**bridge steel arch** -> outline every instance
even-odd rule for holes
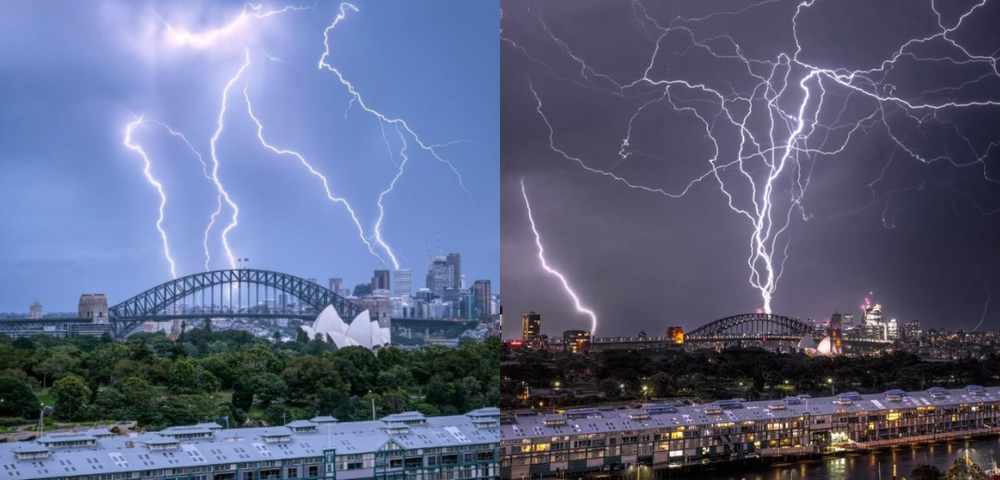
[[[788,336],[802,336],[812,333],[812,328],[804,322],[788,317],[772,314],[754,313],[731,316],[711,322],[688,333],[685,337],[693,340],[700,339],[710,339],[720,337],[731,337],[744,334],[755,336],[781,335]]]
[[[180,300],[203,290],[222,285],[257,285],[272,288],[294,296],[317,311],[321,311],[332,304],[340,316],[346,320],[352,319],[365,310],[363,306],[347,299],[322,286],[296,276],[272,271],[252,269],[238,269],[203,272],[179,278],[154,287],[108,309],[112,335],[117,338],[125,337],[145,321],[156,319],[163,310]]]

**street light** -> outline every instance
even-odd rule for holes
[[[831,388],[831,396],[834,396],[835,394],[835,387],[834,382],[832,378],[828,378],[827,381]]]

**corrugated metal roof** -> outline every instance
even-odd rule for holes
[[[13,453],[20,450],[45,452],[45,448],[36,442],[0,443],[0,480],[21,480],[198,466],[225,463],[235,463],[323,456],[324,449],[335,449],[338,455],[371,453],[376,451],[390,440],[407,449],[448,447],[499,443],[501,437],[498,428],[477,428],[469,415],[442,417],[427,417],[425,425],[410,425],[407,434],[389,434],[381,430],[387,424],[382,421],[370,421],[317,425],[317,431],[296,433],[285,427],[216,430],[210,438],[179,441],[159,433],[149,433],[134,437],[118,436],[96,439],[96,445],[91,447],[71,447],[51,449],[47,459],[18,460]],[[210,430],[200,426],[167,428],[163,433],[174,434]],[[291,436],[290,442],[270,443],[263,438],[274,433]],[[153,450],[143,445],[163,445],[172,443],[180,445],[177,449]]]

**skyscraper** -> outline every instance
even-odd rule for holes
[[[371,282],[373,291],[390,291],[390,270],[375,270]]]
[[[343,287],[343,278],[329,278],[329,289],[338,294]]]
[[[492,303],[491,280],[476,280],[473,285],[473,296],[474,300],[473,315],[476,318],[487,318],[492,314],[491,307]]]
[[[445,288],[455,287],[454,280],[453,266],[448,263],[446,257],[439,256],[433,259],[429,267],[427,278],[427,288],[431,290],[435,295],[441,296]]]
[[[457,253],[449,253],[446,258],[446,262],[452,269],[452,273],[453,277],[451,286],[457,288],[465,288],[462,283],[461,262],[461,256]]]
[[[522,315],[522,339],[527,346],[532,346],[538,342],[540,335],[540,325],[541,321],[540,314],[532,311]]]
[[[412,296],[411,273],[410,269],[401,269],[403,268],[393,271],[392,278],[392,286],[393,296],[397,297]]]

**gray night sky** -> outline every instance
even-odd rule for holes
[[[380,193],[390,185],[401,163],[402,141],[394,126],[361,109],[334,72],[316,67],[324,53],[324,32],[339,14],[340,2],[263,3],[262,11],[282,10],[286,5],[306,8],[242,22],[203,46],[182,41],[184,32],[207,32],[234,24],[246,7],[239,1],[65,1],[6,2],[0,20],[0,243],[0,312],[24,312],[38,298],[49,312],[75,310],[80,293],[103,292],[113,304],[172,278],[157,224],[160,196],[144,177],[142,157],[122,143],[133,114],[167,123],[187,137],[210,165],[211,142],[222,105],[222,93],[250,53],[250,63],[230,91],[223,129],[217,140],[218,176],[239,209],[239,224],[227,235],[234,258],[250,258],[249,266],[315,278],[342,277],[349,287],[369,280],[381,261],[367,250],[345,206],[328,200],[321,181],[291,156],[272,153],[260,143],[244,99],[245,87],[268,142],[278,148],[298,151],[329,179],[331,193],[349,200],[368,239],[374,236]],[[428,261],[428,246],[461,253],[466,279],[491,278],[499,288],[499,188],[497,3],[454,0],[427,2],[359,0],[330,33],[328,64],[340,71],[373,110],[405,121],[414,132],[462,175],[467,193],[450,167],[417,147],[415,138],[403,130],[409,161],[394,190],[383,198],[382,238],[397,255],[401,267],[412,269],[414,288],[421,287]],[[178,276],[204,271],[203,235],[217,204],[217,189],[193,152],[159,125],[147,122],[134,127],[132,142],[145,150],[168,198],[163,223]],[[220,237],[233,211],[225,205],[209,237],[210,269],[230,268]],[[374,250],[389,262],[385,249]]]
[[[785,68],[796,51],[792,24],[798,1],[696,2],[555,1],[502,1],[501,93],[503,302],[510,320],[505,336],[518,336],[519,316],[530,309],[542,313],[545,333],[589,327],[589,318],[579,313],[557,279],[541,270],[519,183],[524,180],[549,264],[564,274],[585,305],[598,314],[598,336],[633,335],[641,329],[660,336],[671,324],[691,329],[727,315],[752,312],[763,305],[761,292],[749,284],[752,220],[732,210],[719,184],[722,180],[735,205],[754,214],[749,178],[761,203],[768,166],[745,148],[742,174],[736,163],[697,183],[680,199],[631,188],[607,175],[591,172],[549,148],[549,131],[529,84],[537,92],[556,147],[587,165],[630,182],[675,194],[707,171],[717,145],[719,167],[738,158],[742,131],[723,115],[717,96],[677,84],[668,91],[648,83],[619,88],[644,77],[700,84],[725,96],[730,117],[748,117],[746,129],[764,149],[774,144],[779,161],[805,93],[799,82],[817,69],[839,72],[880,69],[855,79],[856,91],[820,74],[811,78],[799,148],[837,152],[823,155],[796,153],[772,182],[774,231],[789,223],[773,247],[775,269],[787,245],[787,259],[771,303],[773,313],[824,320],[836,309],[856,315],[871,290],[887,316],[903,322],[919,318],[925,327],[972,328],[980,321],[987,296],[1000,293],[999,216],[1000,186],[987,178],[1000,178],[999,134],[1000,104],[953,108],[908,108],[887,96],[918,105],[1000,101],[1000,79],[986,57],[1000,51],[1000,33],[994,28],[1000,9],[996,1],[974,10],[975,2],[937,2],[938,16],[928,1],[816,1],[797,15],[800,54]],[[973,10],[947,38],[966,49],[968,55],[941,37],[911,44],[894,64],[882,65],[910,39],[931,37]],[[982,328],[1000,329],[1000,302],[992,302]],[[768,101],[777,95],[774,130],[769,129]],[[762,89],[768,77],[775,90]],[[660,49],[651,63],[658,37]]]

